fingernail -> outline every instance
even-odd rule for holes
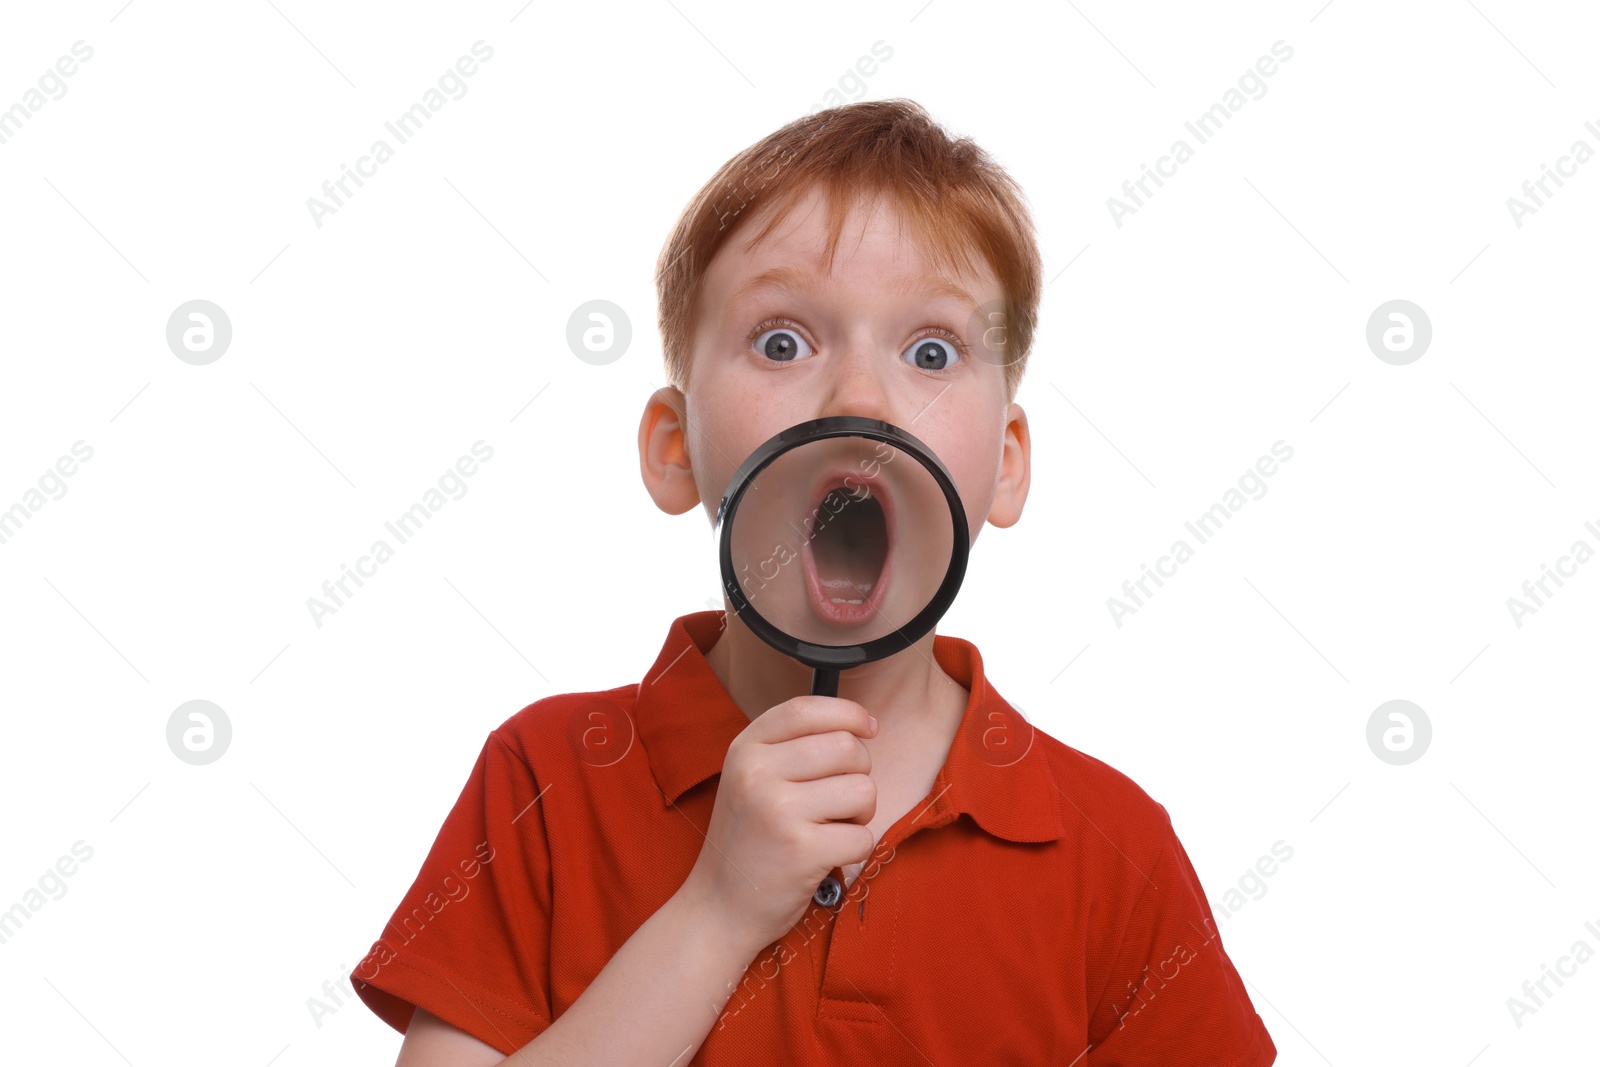
[[[878,723],[874,716],[869,715],[869,719],[871,723],[873,730],[876,731]]]

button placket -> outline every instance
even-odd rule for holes
[[[927,825],[915,825],[914,813],[909,813],[879,840],[873,854],[833,906],[834,919],[827,933],[827,953],[822,968],[818,1009],[819,1019],[847,1019],[857,1023],[883,1024],[884,1018],[878,1006],[894,998],[896,982],[894,970],[896,926],[894,919],[896,886],[904,885],[905,871],[891,883],[884,882],[888,866],[904,866],[905,860],[893,863],[904,839]],[[868,894],[873,897],[873,920],[864,916]],[[831,878],[842,880],[842,868],[835,868]],[[839,921],[848,911],[850,921]]]
[[[899,859],[908,840],[920,832],[936,829],[956,820],[959,814],[945,798],[950,787],[947,783],[927,797],[922,806],[907,812],[885,833],[849,890],[859,889],[862,905],[869,890],[874,895],[874,921],[865,921],[863,906],[851,906],[858,914],[857,922],[832,922],[827,933],[828,947],[822,971],[818,1010],[818,1017],[881,1024],[885,1017],[876,1005],[894,998],[898,991],[894,964],[895,954],[897,890],[915,882],[914,859]],[[842,868],[836,867],[830,877],[842,879]],[[841,901],[846,905],[852,901],[848,890]],[[897,868],[894,875],[885,874],[889,866]]]

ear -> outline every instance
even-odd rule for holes
[[[1020,405],[1011,402],[1007,410],[1007,421],[1003,431],[1003,449],[1000,461],[995,496],[987,521],[996,527],[1005,528],[1015,524],[1020,518],[1030,485],[1031,443],[1026,416]]]
[[[648,492],[658,507],[668,514],[683,514],[701,503],[686,447],[684,424],[685,399],[679,388],[668,386],[656,390],[647,401],[640,423],[638,437],[641,476]]]

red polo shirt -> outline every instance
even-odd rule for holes
[[[790,932],[757,954],[692,1062],[703,1066],[891,1063],[1249,1067],[1272,1064],[1276,1051],[1222,945],[1202,888],[1164,810],[1123,774],[1034,728],[986,682],[977,648],[960,638],[935,636],[934,654],[941,668],[971,692],[963,724],[928,796],[886,832],[868,864],[830,908],[814,903]],[[572,1004],[630,935],[682,885],[703,846],[725,749],[748,722],[703,659],[720,632],[721,612],[703,611],[677,619],[644,680],[604,692],[556,695],[532,703],[492,732],[411,889],[351,979],[362,1000],[390,1025],[403,1032],[415,1004],[508,1055],[535,1037]]]

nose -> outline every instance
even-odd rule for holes
[[[856,343],[835,367],[820,416],[854,416],[891,422],[892,398],[886,376],[888,365],[886,355],[868,344]]]

